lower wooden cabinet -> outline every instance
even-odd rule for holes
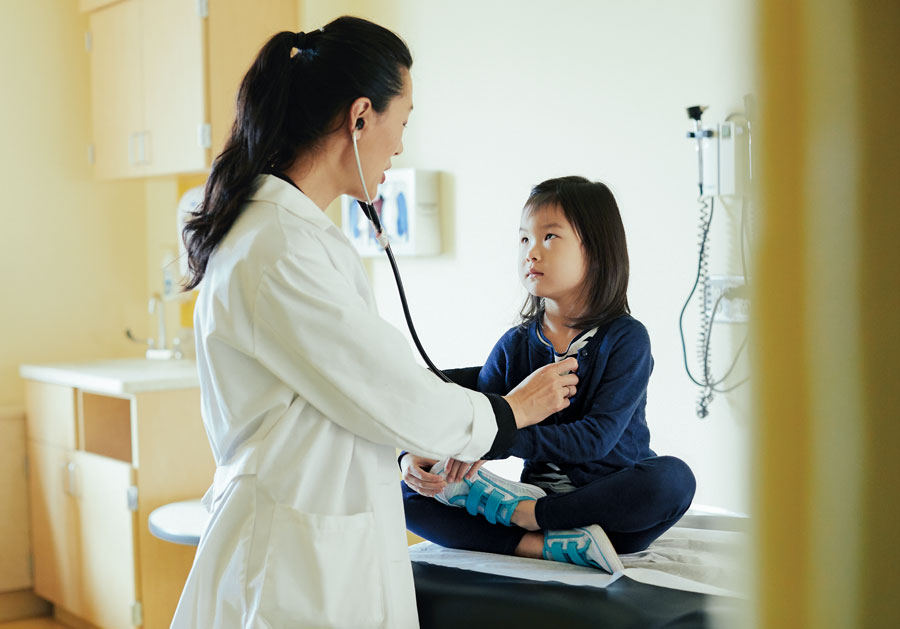
[[[160,541],[149,534],[147,519],[153,509],[169,502],[200,497],[211,482],[215,469],[199,413],[199,389],[148,392],[119,397],[39,382],[28,382],[28,443],[30,509],[35,592],[73,616],[102,628],[168,627],[196,549]],[[74,443],[66,436],[74,432]]]
[[[28,447],[34,588],[36,593],[78,615],[82,613],[82,601],[79,568],[78,528],[77,505],[69,490],[72,469],[71,452],[59,446],[29,440]]]
[[[136,586],[136,510],[129,503],[129,494],[136,491],[134,468],[128,463],[76,450],[72,455],[74,496],[76,502],[81,592],[81,615],[100,627],[131,627],[137,624],[139,610]]]

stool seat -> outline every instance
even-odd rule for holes
[[[200,499],[170,503],[159,507],[151,512],[148,519],[149,529],[154,536],[166,541],[187,545],[197,546],[210,518]]]

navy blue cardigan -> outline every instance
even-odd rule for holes
[[[522,480],[527,482],[531,475],[546,470],[545,462],[554,463],[578,487],[656,454],[649,447],[650,434],[645,417],[648,383],[653,367],[649,336],[644,326],[630,315],[624,315],[598,328],[597,332],[578,353],[578,387],[569,407],[536,425],[518,430],[513,443],[505,455],[525,458]],[[554,361],[554,352],[538,336],[538,322],[512,328],[498,341],[478,375],[477,388],[480,392],[505,395],[535,370]]]

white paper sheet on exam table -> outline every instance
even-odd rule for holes
[[[620,556],[625,568],[624,575],[636,581],[658,586],[706,594],[743,597],[741,585],[741,560],[746,534],[739,532],[674,527],[661,536],[645,551]],[[429,542],[423,542],[410,547],[410,559],[432,564],[537,581],[553,581],[572,585],[605,588],[619,578],[621,574],[611,575],[595,569],[548,561],[444,548]]]

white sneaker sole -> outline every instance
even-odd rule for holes
[[[544,554],[545,559],[563,561],[570,563],[577,563],[568,557],[564,549],[567,541],[583,546],[585,537],[591,541],[584,554],[579,556],[585,557],[610,574],[624,571],[624,566],[609,539],[600,525],[591,525],[567,530],[547,531],[546,536],[551,537],[549,547],[556,547],[562,558],[548,557]]]
[[[592,550],[596,550],[600,552],[610,568],[612,573],[624,571],[624,567],[614,547],[603,529],[598,525],[592,525],[580,528],[591,537],[593,542],[591,549],[589,549],[589,556]]]

